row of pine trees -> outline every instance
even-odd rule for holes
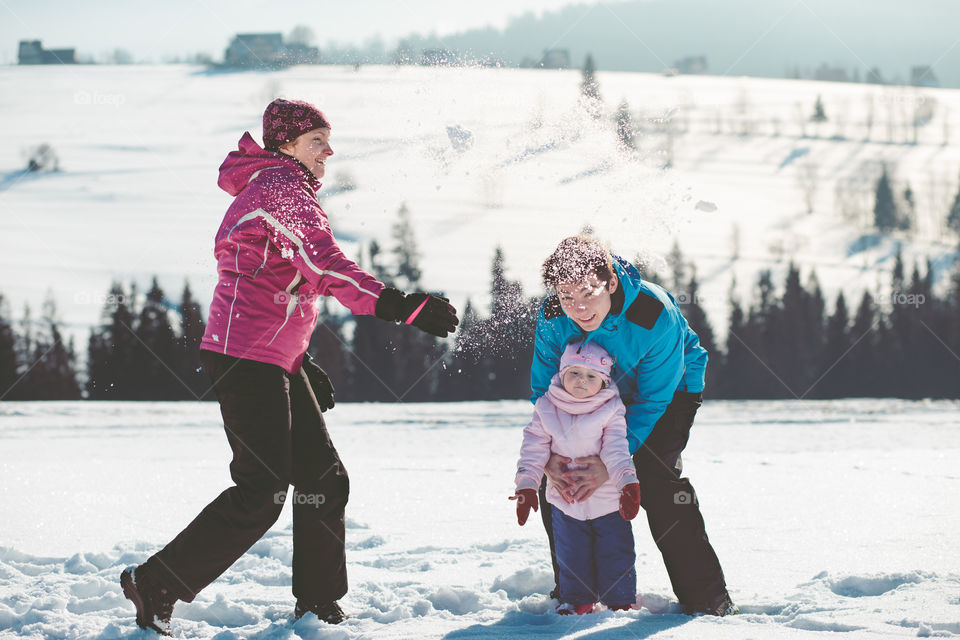
[[[720,349],[702,305],[696,273],[676,246],[668,258],[669,273],[660,275],[638,263],[644,277],[664,285],[679,300],[682,310],[710,354],[706,396],[716,398],[828,398],[851,397],[958,398],[960,390],[960,267],[955,271],[945,295],[934,292],[931,265],[913,267],[909,277],[898,252],[888,291],[865,292],[856,302],[839,293],[829,313],[815,272],[804,277],[792,263],[780,288],[769,270],[759,273],[751,300],[746,304],[730,289],[726,349]],[[453,340],[440,340],[421,332],[368,317],[331,313],[324,298],[309,350],[332,378],[340,401],[450,401],[528,398],[536,316],[541,297],[526,297],[521,284],[505,277],[505,256],[498,247],[492,261],[488,308],[478,309],[469,300],[461,311],[462,322]],[[0,297],[0,399],[194,400],[214,398],[209,381],[199,364],[199,344],[205,329],[202,311],[185,285],[179,305],[171,302],[155,280],[143,297],[115,282],[106,296],[101,323],[90,332],[84,381],[78,382],[74,344],[64,340],[53,299],[47,299],[37,322],[27,309],[23,321],[14,327]],[[404,206],[393,229],[394,248],[385,254],[375,242],[369,248],[369,271],[389,285],[408,290],[424,289],[409,212]]]

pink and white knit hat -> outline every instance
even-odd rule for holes
[[[605,349],[594,342],[578,342],[568,344],[561,357],[560,368],[561,377],[566,369],[575,366],[582,366],[595,371],[600,374],[604,381],[609,383],[611,379],[611,372],[614,360]]]
[[[330,124],[323,112],[310,103],[303,101],[278,98],[271,102],[267,107],[263,115],[263,136],[264,148],[271,151],[276,151],[282,144],[295,140],[298,136],[318,128],[331,128]]]

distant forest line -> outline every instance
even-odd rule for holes
[[[717,344],[710,321],[702,308],[696,272],[676,246],[667,259],[669,273],[659,274],[638,263],[644,278],[664,285],[673,295],[710,356],[705,397],[747,399],[875,397],[926,398],[960,398],[960,263],[954,270],[945,294],[935,294],[930,265],[913,265],[909,275],[898,252],[887,291],[865,291],[854,305],[840,291],[829,313],[815,271],[804,277],[792,262],[781,288],[776,285],[769,269],[759,272],[751,301],[741,301],[730,287],[726,345]],[[332,314],[325,298],[308,350],[334,381],[337,401],[455,401],[528,398],[536,319],[541,298],[526,296],[520,283],[505,277],[505,254],[497,247],[492,261],[489,309],[479,309],[468,300],[460,314],[462,321],[453,339],[440,340],[406,326],[398,326],[372,317]],[[115,282],[105,298],[101,324],[90,331],[85,368],[78,370],[76,346],[63,338],[53,298],[47,300],[36,322],[27,307],[23,319],[14,323],[0,297],[0,400],[211,400],[211,385],[199,362],[199,345],[205,329],[203,314],[187,284],[178,303],[173,303],[155,281],[143,297]],[[384,253],[375,242],[369,246],[370,270],[380,281],[408,290],[424,288],[409,212],[403,207],[393,228],[394,248]]]

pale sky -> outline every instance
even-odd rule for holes
[[[410,32],[444,34],[486,25],[501,27],[512,17],[531,11],[537,13],[575,3],[568,0],[486,0],[482,2],[454,0],[340,0],[335,2],[314,0],[110,0],[0,0],[0,64],[16,62],[18,42],[23,39],[41,39],[45,48],[76,48],[78,57],[100,57],[118,47],[129,51],[136,60],[161,61],[165,58],[205,52],[220,60],[232,36],[238,32],[277,31],[288,34],[295,25],[304,24],[314,30],[318,46],[330,41],[359,43],[378,34],[389,44]],[[593,4],[599,0],[579,0],[578,4]]]

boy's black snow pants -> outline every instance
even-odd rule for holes
[[[718,559],[708,539],[694,490],[688,478],[681,478],[680,455],[687,443],[695,415],[702,403],[702,395],[678,391],[645,442],[633,455],[641,491],[641,505],[646,512],[650,531],[662,555],[675,594],[681,604],[695,607],[715,602],[726,593],[725,579]],[[557,569],[552,536],[551,507],[545,502],[545,481],[540,492],[541,515],[548,533],[556,580]]]
[[[201,350],[201,361],[213,384],[220,406],[228,441],[234,454],[229,470],[235,485],[222,492],[178,535],[139,569],[180,599],[189,602],[236,561],[277,521],[286,500],[293,501],[293,594],[307,605],[337,600],[347,592],[344,535],[344,512],[349,490],[349,479],[326,429],[322,414],[304,372],[290,374],[278,366]],[[294,485],[293,495],[286,495],[290,484]]]

